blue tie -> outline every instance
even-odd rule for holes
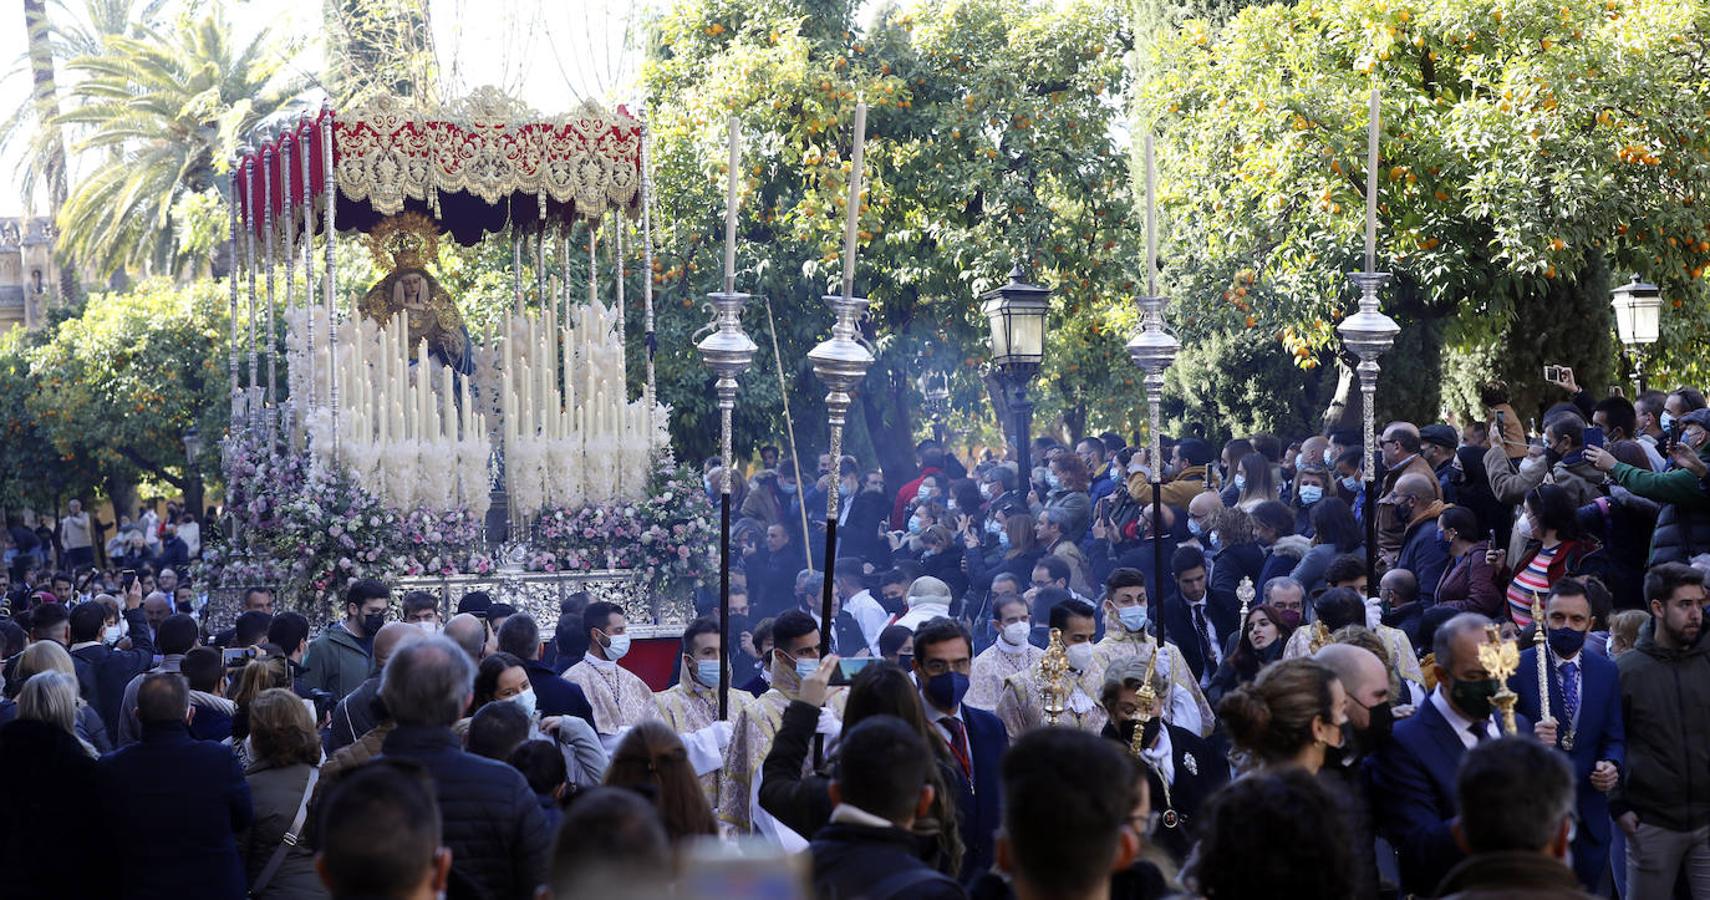
[[[1577,714],[1579,703],[1579,686],[1577,676],[1577,662],[1566,662],[1561,665],[1564,725],[1571,727]]]

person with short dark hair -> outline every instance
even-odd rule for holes
[[[732,686],[728,691],[729,717],[721,721],[718,708],[718,688],[721,678],[729,678],[728,671],[720,668],[719,657],[721,634],[716,619],[703,617],[692,622],[683,633],[680,659],[681,672],[678,683],[654,695],[662,719],[684,742],[690,765],[695,770],[710,810],[717,805],[725,752],[731,740],[731,723],[748,703],[749,694]]]
[[[248,885],[235,837],[252,822],[251,794],[240,764],[230,748],[216,742],[195,740],[185,725],[190,714],[190,690],[183,676],[174,671],[141,675],[133,696],[140,738],[106,756],[99,763],[107,795],[103,819],[114,835],[124,836],[116,845],[120,863],[119,882],[126,897],[246,897]],[[171,827],[162,827],[165,810],[170,810]]]
[[[253,610],[249,610],[239,614],[234,625],[230,646],[240,648],[254,646],[264,642],[273,618],[272,614]]]
[[[668,896],[674,868],[670,842],[654,805],[638,793],[626,788],[598,787],[581,794],[565,812],[554,843],[550,865],[551,897],[562,899],[609,896]]]
[[[519,612],[506,617],[498,632],[498,650],[512,654],[520,660],[537,697],[536,706],[540,717],[575,715],[594,726],[594,712],[582,687],[557,673],[543,661],[544,650],[539,628],[533,616]]]
[[[133,677],[126,685],[119,710],[118,727],[115,737],[115,746],[122,747],[135,743],[141,739],[142,733],[135,711],[137,706],[137,692],[147,675],[162,673],[179,674],[185,654],[198,645],[199,630],[194,618],[184,614],[172,614],[162,621],[156,632],[156,647],[162,655],[160,662],[146,674]]]
[[[358,769],[338,782],[322,809],[319,830],[323,840],[314,866],[333,899],[356,898],[430,898],[447,894],[453,862],[453,851],[442,840],[442,819],[432,780],[420,766],[390,760]]]
[[[967,896],[955,880],[926,865],[919,858],[916,838],[911,830],[916,818],[925,815],[934,797],[926,778],[933,759],[929,746],[911,726],[896,717],[882,715],[866,718],[841,737],[836,774],[829,788],[834,806],[829,823],[817,832],[810,847],[815,895],[824,897],[859,896],[880,900],[892,898],[959,898]]]
[[[1208,567],[1204,552],[1191,544],[1176,548],[1170,562],[1176,590],[1164,598],[1163,615],[1167,634],[1175,637],[1174,643],[1192,674],[1192,679],[1203,688],[1214,674],[1221,661],[1223,637],[1237,631],[1240,624],[1235,610],[1210,601]]]
[[[627,631],[628,621],[622,608],[615,604],[601,601],[590,604],[584,612],[582,629],[590,639],[587,655],[563,674],[562,679],[581,689],[591,710],[591,722],[608,752],[615,749],[626,729],[640,722],[658,717],[658,709],[651,690],[641,678],[617,663],[630,651],[631,638]]]
[[[1003,723],[995,714],[968,705],[963,701],[969,689],[972,666],[972,639],[966,627],[956,620],[938,617],[921,625],[914,635],[914,678],[920,689],[924,714],[948,747],[956,764],[948,788],[956,805],[958,831],[966,850],[959,878],[968,884],[993,863],[993,834],[1000,823],[999,761],[1009,742]]]
[[[1456,797],[1462,813],[1454,827],[1456,842],[1468,856],[1449,872],[1433,894],[1448,900],[1476,900],[1488,897],[1543,897],[1588,900],[1594,895],[1582,891],[1574,873],[1566,864],[1573,830],[1574,777],[1564,757],[1535,741],[1510,736],[1484,742],[1467,753],[1456,778]]]
[[[270,623],[267,632],[267,642],[279,647],[292,662],[292,671],[300,677],[302,659],[306,655],[310,630],[309,622],[302,614],[292,611],[286,611],[275,616]]]
[[[384,717],[377,714],[376,708],[382,672],[386,663],[397,647],[423,636],[421,630],[406,622],[388,622],[380,629],[373,642],[373,656],[376,667],[374,674],[336,704],[332,712],[332,720],[327,740],[328,753],[334,753],[354,743],[379,724]]]
[[[117,738],[124,694],[129,681],[153,667],[154,646],[152,632],[141,609],[142,594],[140,584],[134,582],[122,600],[122,623],[128,631],[131,643],[129,650],[116,647],[120,628],[106,624],[107,611],[101,603],[84,603],[73,609],[69,625],[71,643],[69,649],[76,670],[80,692],[84,700],[96,709],[108,734]]]
[[[1331,793],[1307,772],[1294,766],[1255,773],[1230,783],[1210,799],[1201,810],[1201,837],[1194,861],[1184,875],[1184,881],[1201,896],[1238,898],[1257,897],[1347,898],[1355,895],[1352,868],[1342,816]]]
[[[1076,729],[1044,728],[1031,731],[1015,740],[1002,762],[1003,828],[996,841],[997,866],[1010,875],[1016,900],[1080,900],[1107,897],[1111,873],[1127,868],[1139,850],[1141,826],[1131,819],[1142,802],[1133,762],[1109,740]]]
[[[210,647],[196,647],[186,654],[181,663],[181,673],[185,676],[191,691],[191,702],[195,712],[189,724],[190,732],[199,740],[223,741],[231,736],[236,705],[223,695],[227,674],[221,651]]]
[[[1122,660],[1149,661],[1159,646],[1153,632],[1156,626],[1152,617],[1154,609],[1143,573],[1138,569],[1121,567],[1113,570],[1105,581],[1103,606],[1105,635],[1095,646],[1094,654],[1101,671]],[[1214,724],[1212,711],[1182,651],[1175,642],[1166,640],[1157,670],[1166,675],[1171,686],[1164,699],[1161,714],[1165,720],[1198,734],[1208,734]],[[1189,623],[1177,611],[1169,625],[1184,626]],[[1175,631],[1178,636],[1193,631]]]
[[[990,711],[995,709],[1007,678],[1035,667],[1045,650],[1031,644],[1032,624],[1031,612],[1025,599],[1017,595],[1010,595],[994,601],[991,606],[993,631],[998,638],[974,659],[970,679],[970,688],[964,701],[967,705]]]
[[[471,754],[502,762],[506,761],[514,750],[530,737],[530,716],[520,705],[508,702],[490,702],[481,706],[471,718],[466,738],[466,749]]]
[[[1049,627],[1060,634],[1068,660],[1069,669],[1055,688],[1061,691],[1062,709],[1055,724],[1073,727],[1096,734],[1103,728],[1107,717],[1096,701],[1100,691],[1099,669],[1092,641],[1096,628],[1096,613],[1091,604],[1070,597],[1055,604],[1050,611]],[[1041,693],[1046,684],[1040,663],[1007,679],[995,711],[1013,742],[1025,732],[1048,722]]]
[[[506,764],[464,752],[451,728],[473,701],[474,666],[462,649],[442,635],[425,637],[396,649],[383,672],[379,697],[397,724],[382,745],[382,759],[403,758],[423,765],[433,779],[444,822],[444,843],[451,849],[454,874],[480,890],[495,896],[525,896],[546,877],[548,837],[535,795],[521,775]]]
[[[360,579],[345,591],[343,619],[326,627],[310,646],[304,661],[303,683],[308,688],[328,691],[336,701],[353,691],[369,676],[372,666],[372,646],[375,637],[385,623],[392,593],[383,583],[373,579]]]

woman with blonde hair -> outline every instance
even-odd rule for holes
[[[81,699],[76,677],[76,669],[68,652],[56,641],[44,640],[32,644],[20,654],[14,673],[14,679],[25,683],[36,674],[47,672],[61,673],[71,678],[72,684],[74,735],[100,755],[113,749],[109,736],[97,710]]]
[[[717,835],[717,824],[681,739],[669,726],[658,720],[646,720],[632,727],[619,744],[611,758],[605,777],[605,785],[614,787],[643,788],[642,793],[651,796],[670,839],[674,843],[698,836]]]
[[[100,754],[92,743],[78,734],[78,716],[84,706],[79,697],[75,676],[51,669],[35,673],[28,677],[17,698],[17,717],[22,720],[43,722],[55,726],[76,738],[83,749],[92,758],[98,758]]]
[[[1261,502],[1278,499],[1278,489],[1269,460],[1262,453],[1251,452],[1241,457],[1233,480],[1239,495],[1234,507],[1250,514]]]
[[[1262,670],[1253,682],[1241,685],[1223,697],[1218,707],[1218,718],[1225,723],[1239,754],[1246,757],[1241,767],[1245,770],[1298,766],[1314,776],[1323,765],[1327,749],[1344,747],[1347,695],[1341,682],[1330,668],[1312,659],[1296,658],[1275,663]]]
[[[311,714],[300,698],[287,688],[265,688],[248,701],[250,759],[245,772],[254,812],[253,825],[238,836],[238,846],[245,863],[251,898],[325,897],[313,865],[313,854],[294,840],[305,828],[307,803],[315,788],[322,756],[321,746]]]

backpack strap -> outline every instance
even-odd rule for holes
[[[297,845],[300,834],[305,824],[308,807],[320,774],[320,766],[311,767],[295,817],[262,871],[258,875],[250,890],[250,896],[259,895],[274,877],[290,849]]]

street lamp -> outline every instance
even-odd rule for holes
[[[1046,320],[1051,289],[1025,283],[1020,265],[1012,268],[1007,284],[981,295],[982,311],[989,323],[993,366],[1005,395],[1006,404],[1016,415],[1017,454],[1020,484],[1030,487],[1032,478],[1029,435],[1033,405],[1027,396],[1027,386],[1040,367],[1044,352]]]
[[[1614,310],[1619,338],[1633,358],[1635,379],[1640,394],[1646,390],[1643,370],[1643,356],[1645,348],[1659,340],[1659,321],[1662,304],[1661,292],[1656,285],[1644,282],[1635,274],[1630,282],[1613,290],[1611,304]]]
[[[181,439],[186,452],[187,464],[185,486],[186,504],[190,507],[192,512],[199,515],[201,511],[200,477],[197,468],[197,460],[202,449],[202,440],[196,424],[192,424],[181,433]],[[196,490],[192,491],[192,485],[197,486]]]
[[[946,435],[945,419],[949,408],[950,392],[948,384],[949,378],[948,373],[937,371],[926,371],[918,377],[917,383],[923,397],[923,407],[934,425],[934,438],[941,446],[944,442]]]

